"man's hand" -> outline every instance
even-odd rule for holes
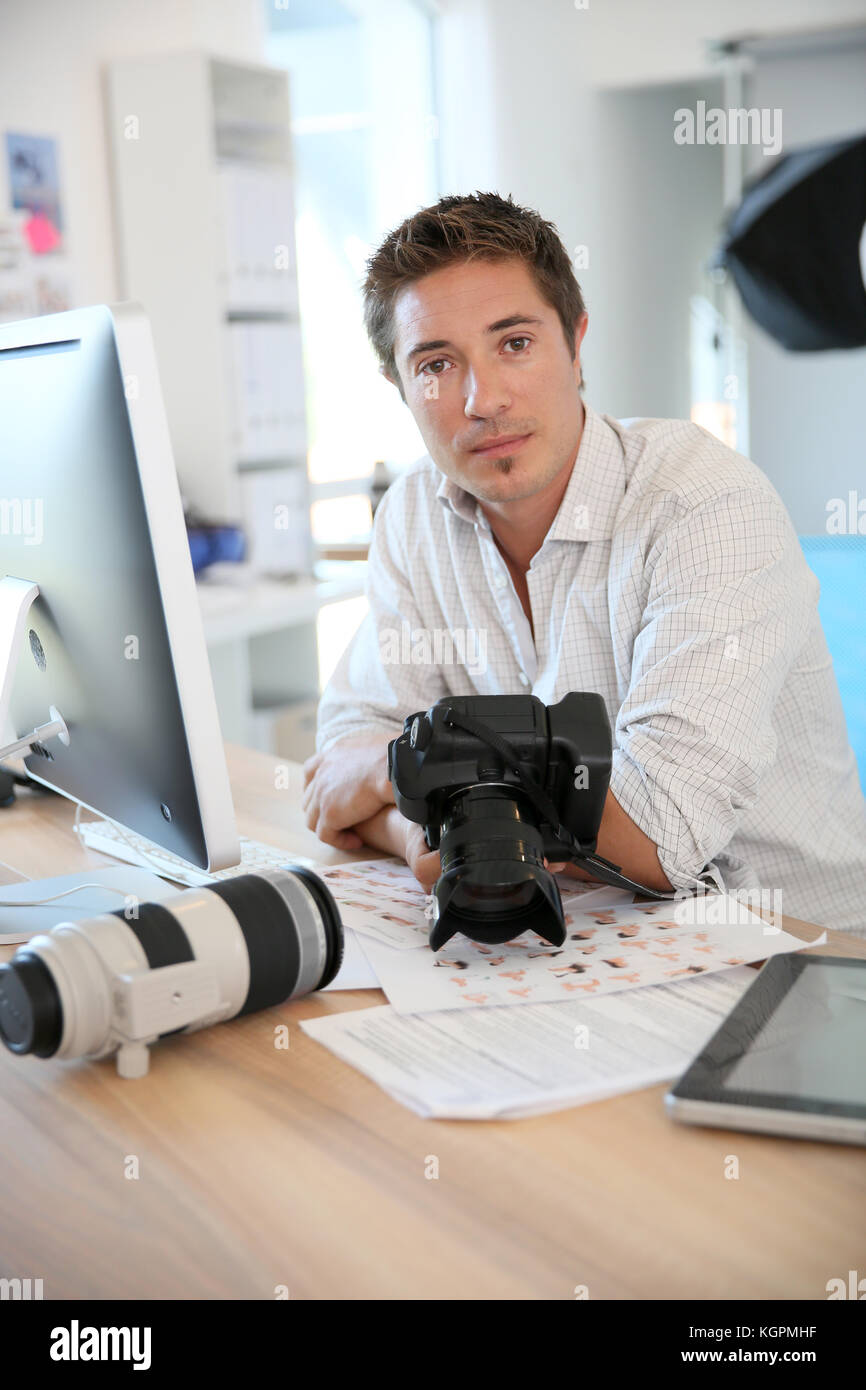
[[[405,844],[403,855],[419,883],[424,887],[427,892],[431,891],[441,872],[440,855],[438,851],[430,851],[427,845],[422,827],[401,817],[407,827],[404,832]]]
[[[314,754],[304,765],[304,787],[303,806],[307,825],[326,843],[345,851],[358,850],[365,842],[353,827],[376,815],[382,808],[394,803],[393,791],[387,775],[387,745],[396,735],[373,732],[341,741],[323,753]]]

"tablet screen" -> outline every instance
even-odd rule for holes
[[[801,972],[739,1060],[723,1079],[723,1090],[746,1090],[766,1094],[786,1094],[852,1103],[866,1102],[866,1051],[866,970],[855,970],[832,961],[809,966]]]
[[[854,958],[803,955],[795,951],[770,957],[748,990],[670,1093],[672,1097],[759,1108],[798,1111],[860,1119],[866,1118],[866,961]]]

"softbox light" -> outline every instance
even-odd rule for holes
[[[866,346],[866,290],[861,262],[861,241],[866,221],[866,135],[842,141],[813,146],[782,156],[766,174],[750,185],[741,203],[728,220],[725,239],[715,262],[728,268],[753,319],[784,347],[793,351],[816,351]]]

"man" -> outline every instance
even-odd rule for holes
[[[370,258],[365,286],[365,322],[384,374],[397,388],[416,421],[430,454],[391,486],[377,510],[369,566],[369,613],[322,697],[316,755],[305,765],[306,822],[328,843],[349,851],[367,844],[403,856],[426,887],[438,877],[439,855],[428,851],[421,829],[398,813],[387,777],[386,748],[407,716],[450,694],[532,693],[549,705],[573,689],[601,692],[615,733],[612,772],[598,840],[598,852],[649,888],[696,890],[702,885],[782,891],[785,912],[832,927],[858,929],[866,877],[866,810],[816,604],[819,591],[780,498],[756,466],[692,423],[644,419],[627,428],[582,402],[580,352],[588,317],[568,256],[552,224],[496,194],[446,198],[406,219]]]

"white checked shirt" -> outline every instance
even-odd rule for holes
[[[321,697],[318,748],[374,727],[400,733],[404,718],[448,695],[531,693],[548,705],[574,690],[598,691],[604,699],[615,737],[610,789],[627,814],[657,846],[660,863],[674,888],[696,888],[708,878],[721,886],[779,892],[784,913],[827,926],[866,934],[866,811],[829,653],[817,614],[819,584],[807,565],[784,505],[760,469],[697,426],[684,421],[643,419],[626,426],[588,406],[577,458],[558,513],[527,574],[535,639],[503,559],[476,500],[446,478],[427,456],[390,486],[376,512],[368,581],[370,610]]]

